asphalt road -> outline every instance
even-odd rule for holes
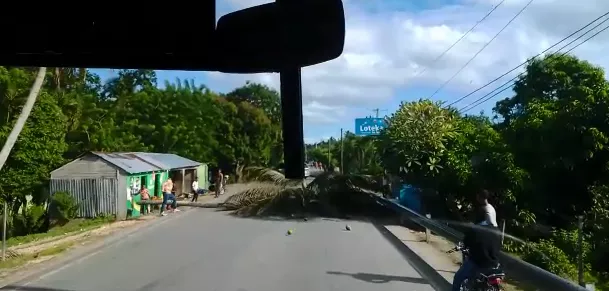
[[[41,290],[102,291],[116,290],[127,291],[181,291],[327,291],[334,290],[357,291],[424,291],[433,290],[372,224],[361,222],[349,222],[317,218],[305,221],[265,220],[236,218],[212,209],[193,209],[154,220],[155,225],[83,259],[56,269],[16,289],[2,289],[37,291]],[[344,230],[347,223],[352,227],[351,231]],[[293,235],[287,235],[287,229],[293,229]]]

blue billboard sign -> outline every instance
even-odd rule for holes
[[[355,121],[355,134],[361,136],[378,135],[385,126],[385,122],[383,118],[356,118]]]

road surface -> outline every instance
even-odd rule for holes
[[[267,220],[236,218],[213,209],[192,209],[154,220],[155,225],[83,259],[56,269],[32,281],[7,290],[48,291],[107,291],[111,290],[134,291],[296,291],[328,291],[332,290],[359,291],[428,291],[433,290],[372,224],[361,222],[348,222],[352,230],[344,230],[347,222],[318,218],[305,221]],[[287,235],[287,229],[293,229],[293,235]]]

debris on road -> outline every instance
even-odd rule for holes
[[[346,225],[345,229],[348,231],[351,231],[351,226],[350,225]]]

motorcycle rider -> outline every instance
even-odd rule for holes
[[[477,213],[475,225],[471,226],[466,232],[463,241],[463,246],[469,250],[467,259],[463,261],[459,270],[454,275],[452,291],[460,291],[460,287],[464,280],[476,275],[479,272],[497,267],[498,265],[498,255],[501,249],[501,239],[494,215],[494,210],[489,216],[488,191],[483,191],[477,196],[480,207]]]
[[[476,199],[481,209],[480,211],[484,214],[484,218],[488,224],[492,225],[496,227],[498,226],[496,217],[496,213],[495,209],[488,201],[488,200],[490,196],[490,192],[487,190],[483,189],[476,195]]]

